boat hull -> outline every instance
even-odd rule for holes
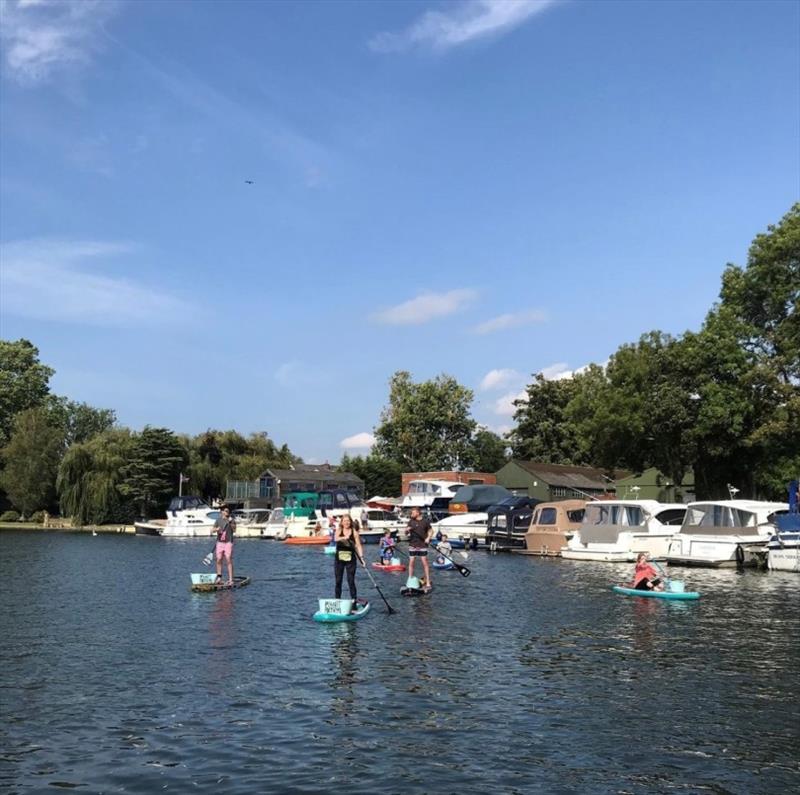
[[[675,538],[668,549],[666,560],[671,565],[691,567],[724,568],[732,568],[740,566],[758,566],[768,539],[755,536],[743,537],[697,536],[684,534]]]
[[[800,573],[800,532],[780,534],[768,543],[767,563],[768,569],[772,571],[784,571]]]
[[[651,598],[676,601],[689,601],[696,600],[700,598],[699,592],[690,592],[686,591],[678,592],[649,590],[645,591],[621,586],[613,586],[612,590],[616,593],[623,595],[646,598]]]

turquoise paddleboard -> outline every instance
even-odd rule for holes
[[[648,598],[655,598],[671,600],[696,600],[700,598],[699,592],[692,592],[682,591],[676,592],[670,591],[640,590],[619,586],[613,586],[612,590],[617,593],[628,596],[634,596]]]
[[[328,623],[335,622],[357,621],[366,616],[370,609],[370,604],[367,600],[361,599],[356,600],[357,604],[357,608],[356,612],[350,612],[352,605],[352,600],[319,599],[320,608],[317,612],[313,614],[313,619],[318,622]]]

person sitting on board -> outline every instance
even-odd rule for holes
[[[444,555],[451,556],[452,554],[452,547],[446,534],[442,534],[441,539],[437,545],[437,551],[444,554],[438,555],[436,559],[437,564],[444,564],[448,562]]]
[[[341,599],[343,574],[347,573],[348,588],[353,602],[352,613],[357,611],[357,593],[355,577],[357,559],[363,562],[363,548],[357,526],[349,515],[345,514],[341,518],[338,528],[335,533],[336,553],[334,557],[335,579],[335,599]]]
[[[382,565],[391,565],[394,559],[395,549],[395,541],[391,534],[391,530],[387,528],[384,535],[380,541],[380,560]]]
[[[649,561],[647,552],[640,552],[637,556],[633,581],[633,588],[636,590],[652,590],[663,591],[664,588],[656,570]]]
[[[418,507],[412,507],[411,516],[407,528],[407,532],[409,536],[409,557],[408,574],[409,578],[413,577],[415,561],[417,557],[421,557],[424,573],[425,587],[429,589],[431,580],[429,566],[427,558],[427,549],[433,535],[433,530],[430,522],[427,518],[423,518]]]
[[[233,553],[233,543],[236,524],[230,515],[230,510],[228,506],[222,506],[219,516],[216,520],[212,532],[216,532],[217,540],[215,551],[217,579],[218,584],[222,581],[222,563],[224,557],[227,561],[228,581],[224,584],[231,587],[234,581],[232,557]]]

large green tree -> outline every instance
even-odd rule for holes
[[[576,465],[586,463],[573,426],[568,420],[565,413],[567,405],[576,393],[576,381],[572,379],[548,380],[537,373],[526,389],[525,398],[515,402],[516,410],[514,416],[516,425],[509,435],[513,456],[525,460],[533,460],[545,463]]]
[[[2,451],[4,467],[0,477],[0,483],[12,504],[26,517],[38,510],[52,510],[56,504],[56,474],[63,451],[64,437],[62,428],[52,422],[52,416],[44,407],[23,410],[17,414],[12,426],[10,439]]]
[[[419,471],[449,469],[460,466],[467,456],[476,424],[470,413],[474,392],[460,384],[451,376],[443,374],[431,380],[415,383],[407,371],[398,371],[391,377],[389,403],[382,411],[379,425],[375,431],[376,441],[374,452],[378,455],[398,462],[407,470]]]
[[[480,472],[494,473],[505,465],[508,459],[507,452],[508,443],[497,434],[481,426],[475,433],[471,441],[466,458],[465,463],[471,469]]]
[[[354,456],[344,455],[340,464],[340,470],[353,473],[365,481],[366,497],[377,496],[389,497],[400,496],[402,475],[403,468],[400,463],[376,454],[371,454],[367,456]]]
[[[0,339],[0,448],[10,439],[15,416],[26,409],[34,408],[42,404],[49,393],[49,381],[54,371],[39,362],[39,350],[24,338],[14,342]]]
[[[124,496],[120,489],[124,470],[134,453],[134,437],[128,429],[110,429],[93,436],[90,440],[72,445],[65,454],[59,467],[56,484],[62,513],[71,517],[77,525],[129,522],[133,518],[134,507],[130,497]]]
[[[150,516],[165,509],[170,499],[177,492],[179,475],[187,465],[188,457],[185,447],[174,433],[167,429],[147,426],[142,432],[135,437],[129,459],[122,471],[122,477],[119,487],[120,493],[135,504],[142,516]]]

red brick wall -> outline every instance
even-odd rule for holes
[[[470,472],[438,471],[436,472],[415,472],[402,474],[402,495],[404,496],[408,493],[409,483],[413,480],[427,479],[428,480],[439,480],[464,483],[465,485],[477,483],[491,485],[497,482],[495,475],[490,473]]]

